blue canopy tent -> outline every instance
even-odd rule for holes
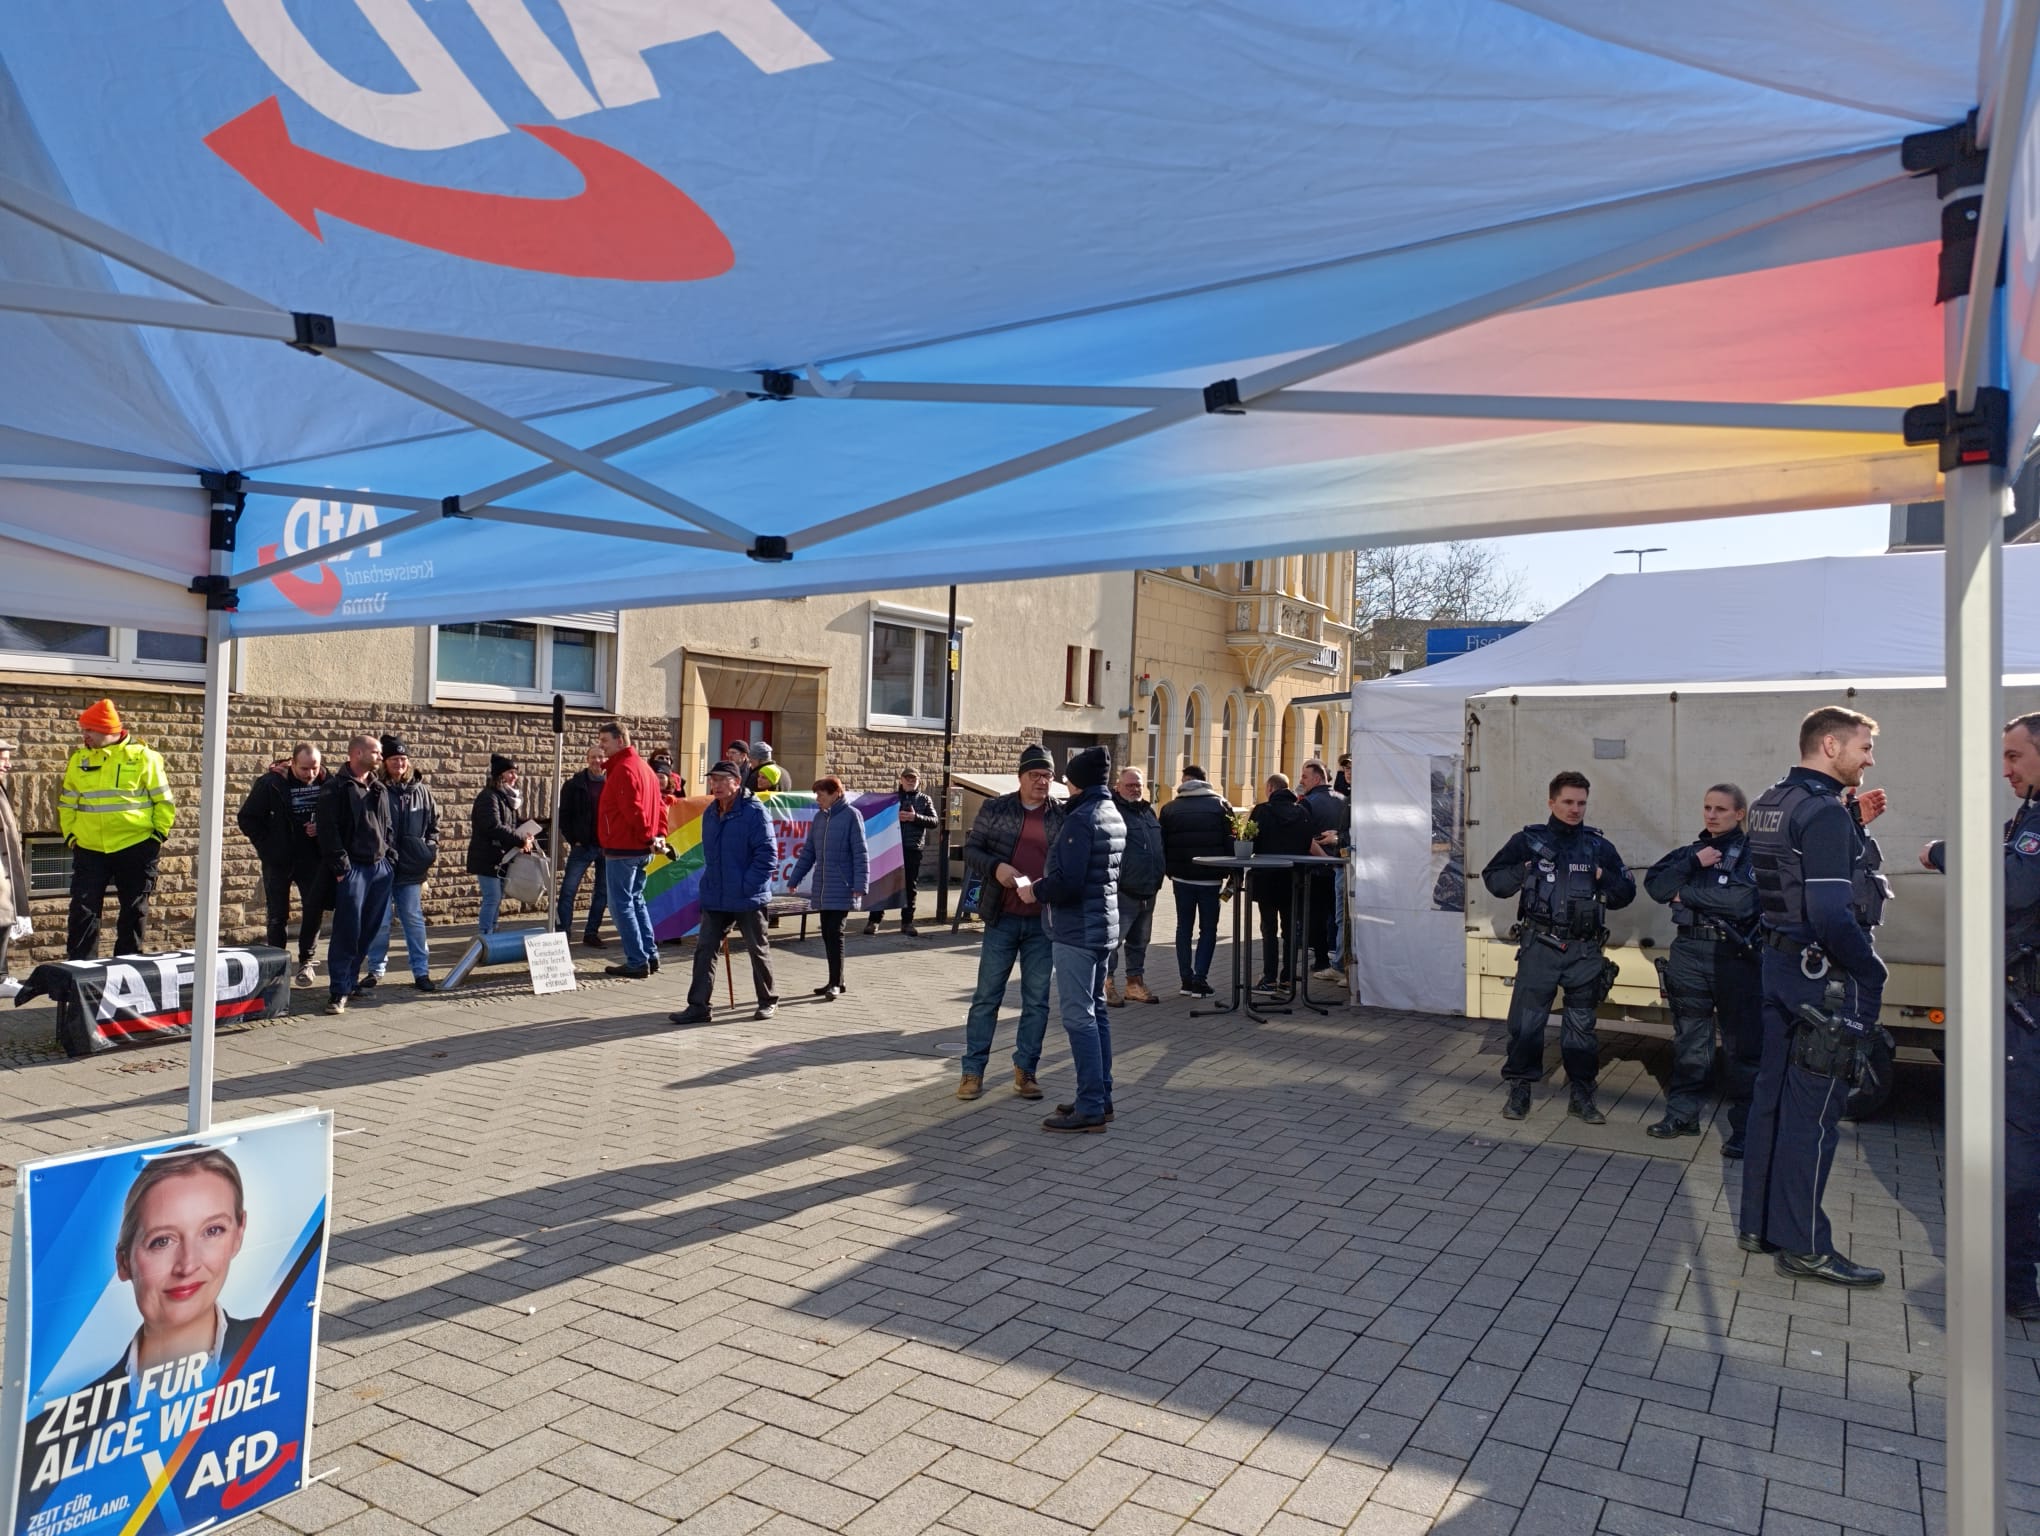
[[[227,654],[238,636],[1210,561],[1345,545],[1949,495],[1951,676],[1961,727],[1956,841],[1988,845],[2000,606],[1997,528],[2007,433],[1986,421],[2008,366],[2016,441],[2036,410],[2023,348],[2040,237],[2021,173],[2037,0],[1731,0],[1702,9],[1668,0],[1286,0],[1261,6],[822,0],[197,0],[104,6],[15,0],[0,49],[0,612],[66,619],[89,607],[210,638],[201,890],[217,882]],[[2001,1239],[1995,866],[1958,869],[1950,906],[1960,1043],[1951,1074],[1950,1252],[1987,1256]],[[1951,1264],[1950,1529],[1997,1528],[1999,1276],[1990,1262]],[[211,969],[200,961],[191,1116],[211,1112]],[[2011,204],[2010,358],[1995,307],[1959,297],[2004,251]],[[1958,419],[1901,430],[1904,412],[1948,395]],[[199,917],[201,954],[217,944],[216,899]]]

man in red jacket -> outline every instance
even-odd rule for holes
[[[597,834],[603,853],[610,913],[625,952],[622,964],[608,966],[605,973],[641,980],[658,969],[656,939],[644,891],[647,866],[655,846],[663,844],[666,828],[666,809],[658,777],[631,746],[627,727],[611,720],[599,728],[599,747],[606,760],[606,775],[597,810]]]

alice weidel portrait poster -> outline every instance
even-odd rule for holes
[[[164,1536],[219,1525],[267,1505],[306,1485],[319,1302],[328,1230],[332,1158],[332,1114],[307,1111],[216,1126],[205,1133],[24,1164],[18,1172],[8,1306],[0,1505],[11,1509],[5,1536]]]

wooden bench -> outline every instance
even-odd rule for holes
[[[803,942],[808,936],[808,921],[814,910],[807,898],[799,895],[789,894],[770,897],[764,909],[767,927],[775,929],[780,918],[799,916],[800,927],[797,939]]]

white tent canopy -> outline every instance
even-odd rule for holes
[[[1352,716],[1355,952],[1361,993],[1371,1005],[1456,1014],[1466,1006],[1464,914],[1434,910],[1432,773],[1440,760],[1462,766],[1467,700],[1503,688],[1840,679],[1939,678],[1944,671],[1944,560],[1938,552],[1822,558],[1718,570],[1689,570],[1606,576],[1547,617],[1489,646],[1436,665],[1355,686]],[[2040,629],[2024,625],[2006,637],[2005,672],[2040,672]],[[2040,546],[2007,549],[2007,577],[2016,591],[2040,587]]]

